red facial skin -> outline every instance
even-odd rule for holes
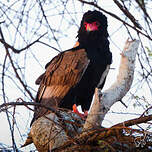
[[[88,31],[97,31],[99,26],[99,23],[98,22],[94,22],[90,23],[84,22],[85,30]]]

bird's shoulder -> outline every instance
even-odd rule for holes
[[[47,63],[45,67],[46,69],[45,73],[44,73],[36,80],[37,84],[50,85],[54,84],[71,83],[71,86],[74,82],[75,83],[81,78],[79,78],[81,74],[87,66],[89,62],[89,60],[87,56],[86,50],[82,48],[79,47],[75,47],[73,48],[60,53],[56,56],[48,63]],[[71,82],[74,81],[73,83]]]

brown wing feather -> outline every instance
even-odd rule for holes
[[[35,83],[36,85],[40,85],[41,82],[43,78],[43,76],[46,74],[44,73],[42,74],[36,79]],[[54,58],[48,63],[47,63],[45,67],[47,68],[52,62],[53,60],[57,60],[58,56]],[[78,47],[79,45],[79,43],[78,40],[74,46],[74,48]]]
[[[89,58],[88,60],[87,55],[84,49],[78,49],[80,50],[75,50],[67,51],[63,53],[60,54],[53,59],[47,67],[45,72],[40,83],[40,86],[37,95],[36,102],[39,102],[46,105],[46,106],[57,107],[59,103],[62,99],[68,92],[70,88],[75,86],[80,80],[89,63]],[[36,108],[35,110],[34,119],[33,121],[39,117],[43,116],[44,115],[49,111],[43,108]]]

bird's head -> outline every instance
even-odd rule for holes
[[[78,38],[80,42],[83,41],[89,40],[87,39],[89,38],[90,40],[90,38],[95,40],[96,42],[96,36],[97,38],[102,37],[106,38],[108,37],[107,26],[107,17],[100,12],[95,10],[96,11],[89,11],[84,14],[81,22],[80,28],[78,32]]]

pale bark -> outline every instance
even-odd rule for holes
[[[108,89],[101,93],[101,90],[97,89],[96,89],[95,93],[95,97],[94,102],[92,106],[89,114],[87,118],[86,122],[84,126],[84,130],[88,130],[94,128],[100,127],[102,122],[103,121],[106,114],[114,103],[121,100],[126,94],[129,90],[131,86],[133,79],[134,75],[135,63],[136,56],[139,44],[139,41],[137,40],[131,41],[127,40],[125,44],[125,46],[122,53],[121,54],[121,60],[119,70],[119,72],[116,80],[112,86]]]
[[[31,128],[30,132],[28,135],[28,137],[25,143],[22,147],[24,147],[32,143],[34,143],[34,144],[36,148],[39,152],[48,152],[49,148],[50,150],[61,146],[65,144],[65,142],[69,140],[74,138],[74,137],[82,132],[82,129],[84,124],[84,120],[81,120],[79,116],[77,114],[70,112],[59,110],[57,114],[61,116],[58,116],[54,113],[53,112],[43,117],[38,118],[32,125]]]

